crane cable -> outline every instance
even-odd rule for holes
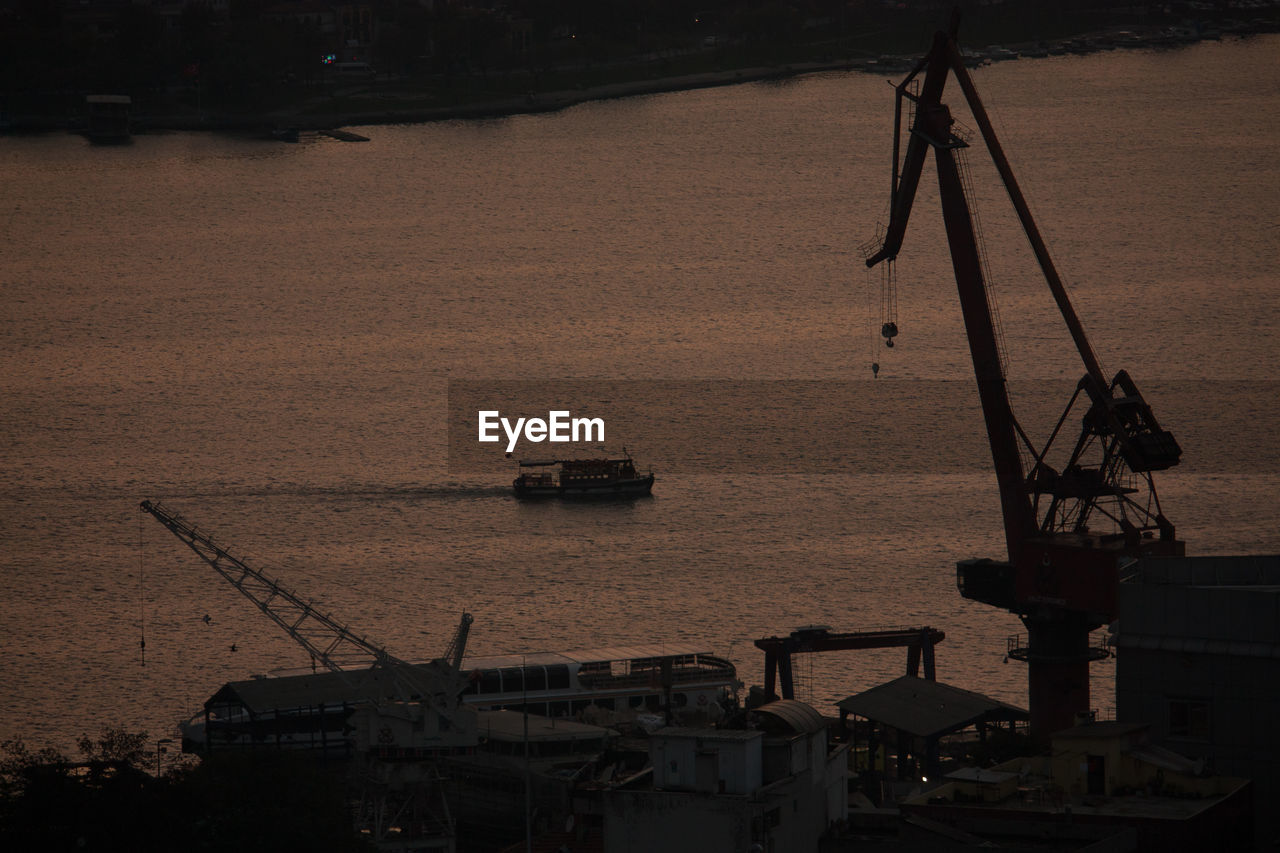
[[[872,268],[866,268],[865,312],[873,378],[877,378],[880,369],[878,337],[883,338],[887,348],[892,348],[898,331],[897,322],[897,281],[895,260],[891,258],[879,265],[878,310],[872,303],[872,292],[877,289]],[[869,258],[883,246],[885,230],[883,220],[878,220],[874,238],[859,246],[863,258]]]
[[[878,378],[880,367],[876,333],[875,329],[876,315],[872,300],[873,280],[873,272],[869,267],[866,271],[865,306],[865,336],[869,348],[870,362],[873,378]]]
[[[891,348],[895,345],[894,339],[898,333],[897,319],[898,315],[896,260],[890,257],[882,266],[881,291],[881,335],[884,339],[886,347]]]
[[[145,567],[144,562],[145,558],[142,541],[143,535],[141,514],[138,514],[138,544],[139,570],[138,574],[139,584],[138,592],[140,640],[139,644],[140,654],[140,665],[144,668],[146,664],[145,655],[146,645],[145,634],[144,572]]]
[[[991,269],[978,207],[978,198],[965,148],[961,147],[954,150],[954,158],[968,207],[983,283],[987,298],[997,349],[1001,372],[1007,382],[1009,374],[1009,356],[997,298],[995,278]],[[953,129],[957,136],[966,141],[973,133],[957,122]]]

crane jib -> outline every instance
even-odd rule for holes
[[[386,695],[368,697],[379,700],[389,698],[424,698],[445,692],[456,699],[466,683],[458,673],[472,619],[470,614],[464,613],[444,657],[434,660],[430,674],[423,667],[403,661],[317,608],[313,604],[233,555],[179,515],[150,500],[140,502],[140,510],[151,515],[191,549],[207,564],[237,589],[311,655],[313,661],[344,678],[356,667],[382,668],[390,671],[392,677],[377,689]]]

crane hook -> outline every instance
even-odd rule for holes
[[[882,325],[881,334],[885,341],[887,347],[892,348],[894,345],[894,339],[898,334],[898,328],[895,322],[887,322]]]

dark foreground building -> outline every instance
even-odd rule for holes
[[[1238,557],[1149,558],[1136,563],[1120,585],[1116,688],[1118,717],[1125,721],[1149,723],[1152,740],[1191,758],[1203,761],[1208,770],[1254,780],[1254,849],[1280,850],[1280,812],[1274,807],[1280,794],[1280,556],[1242,556]]]

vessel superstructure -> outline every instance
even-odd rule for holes
[[[514,494],[523,498],[558,497],[563,498],[596,498],[633,497],[650,494],[655,480],[653,472],[641,474],[629,454],[617,457],[559,460],[522,460],[519,464],[521,472],[513,482]]]

